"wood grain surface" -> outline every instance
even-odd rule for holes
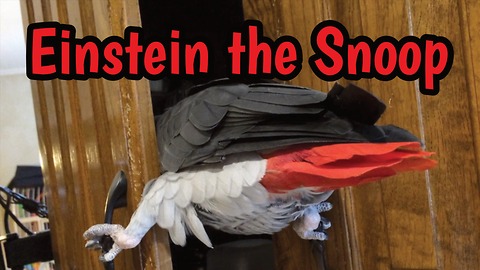
[[[32,81],[34,103],[42,157],[42,165],[46,183],[56,269],[104,269],[98,258],[99,254],[85,249],[82,234],[91,225],[103,222],[105,200],[111,181],[118,170],[124,170],[128,176],[128,208],[115,211],[114,222],[126,225],[129,219],[139,202],[145,182],[159,175],[158,158],[151,101],[147,80],[133,81],[126,80],[110,81],[99,79],[90,79],[85,81],[68,80]],[[75,26],[78,37],[93,35],[101,39],[114,35],[122,36],[126,26],[140,26],[139,10],[137,1],[72,1],[66,0],[46,1],[22,1],[25,24],[44,21],[55,21]],[[137,249],[121,253],[115,261],[116,269],[172,269],[167,234],[157,229],[151,231]]]
[[[307,60],[313,53],[310,46],[310,36],[314,26],[323,20],[332,19],[340,22],[348,29],[351,38],[364,34],[373,39],[387,35],[399,39],[408,35],[434,34],[447,37],[454,45],[455,59],[449,75],[440,83],[441,89],[437,96],[424,96],[419,93],[417,81],[408,82],[397,79],[386,82],[364,79],[354,83],[368,89],[387,103],[387,110],[379,123],[391,123],[408,129],[424,141],[427,149],[437,153],[438,167],[426,173],[411,173],[391,178],[382,182],[341,190],[331,199],[335,206],[334,210],[326,215],[334,222],[326,244],[329,269],[480,269],[479,252],[480,239],[479,146],[479,83],[480,39],[478,35],[480,8],[478,1],[388,1],[354,0],[292,1],[288,0],[270,1],[244,0],[245,18],[261,20],[264,24],[265,34],[274,40],[283,35],[293,35],[302,45],[304,58],[302,71],[291,83],[327,91],[331,84],[318,79],[310,69]],[[276,235],[277,259],[281,269],[318,269],[312,253],[305,252],[308,243],[291,236],[290,230]]]

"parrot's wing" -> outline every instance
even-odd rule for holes
[[[157,135],[163,169],[173,171],[200,163],[218,162],[229,154],[275,149],[295,144],[377,141],[384,139],[385,134],[381,129],[371,125],[375,122],[384,110],[384,104],[368,93],[353,86],[345,88],[336,85],[328,96],[324,93],[306,88],[271,83],[251,84],[250,85],[236,83],[232,84],[213,85],[196,94],[185,99],[157,119]],[[358,124],[352,123],[352,117]]]

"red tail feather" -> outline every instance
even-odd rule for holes
[[[419,142],[396,142],[394,143],[362,143],[340,144],[321,146],[305,149],[285,150],[275,152],[264,156],[268,160],[266,173],[261,182],[270,192],[282,192],[301,187],[314,187],[319,191],[337,189],[342,187],[356,185],[377,180],[394,175],[399,172],[430,169],[438,163],[428,157],[434,153],[422,151]]]

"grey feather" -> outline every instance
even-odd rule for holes
[[[286,90],[291,89],[283,86],[275,88],[275,84],[257,85],[233,84],[210,87],[184,100],[158,118],[157,125],[157,134],[159,142],[162,164],[165,170],[176,171],[181,168],[192,165],[213,156],[216,150],[220,148],[219,143],[241,138],[243,133],[274,114],[316,114],[324,109],[317,104],[326,99],[326,94],[316,91],[300,88],[296,91]],[[223,123],[236,124],[234,128],[224,128]],[[241,119],[232,120],[236,117],[241,117]],[[298,95],[298,99],[291,98]]]
[[[174,172],[193,165],[204,163],[221,162],[226,155],[259,150],[271,150],[289,146],[294,144],[319,143],[325,144],[347,142],[384,141],[388,137],[381,128],[349,120],[350,117],[371,123],[382,112],[383,104],[370,94],[362,90],[350,86],[346,88],[336,85],[331,96],[324,93],[306,88],[272,83],[246,84],[229,82],[223,81],[196,87],[198,93],[186,98],[157,118],[157,136],[163,170]],[[362,103],[365,99],[372,108],[366,117],[355,103]],[[353,100],[348,98],[353,92],[359,100]],[[347,108],[351,104],[356,106],[354,111]],[[346,116],[340,118],[337,113]]]
[[[208,142],[209,141],[211,137],[211,133],[206,130],[206,131],[198,129],[199,128],[195,127],[191,121],[187,121],[183,126],[180,132],[180,135],[189,143],[195,146],[199,146],[204,144]]]
[[[312,114],[319,113],[323,108],[314,108],[316,107],[308,108],[290,106],[258,101],[254,100],[238,99],[230,105],[234,107],[243,110],[262,113],[283,114],[287,115],[304,113],[307,114]]]
[[[259,92],[253,92],[243,98],[246,100],[255,101],[261,100],[261,102],[270,104],[283,105],[293,106],[300,105],[312,104],[320,102],[324,100],[322,96],[318,95],[313,97],[307,93],[302,95],[298,94],[292,98],[292,95],[287,95],[283,93],[279,92],[274,92],[270,95],[268,95],[268,100],[262,100],[262,98],[265,98],[267,92],[263,92],[257,91]],[[301,92],[298,88],[295,92]]]
[[[189,118],[192,124],[197,128],[201,130],[208,130],[213,128],[219,124],[224,117],[228,111],[228,108],[224,106],[217,106],[204,101],[199,104],[192,109],[191,115]]]

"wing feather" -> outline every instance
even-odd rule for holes
[[[289,86],[281,86],[273,84],[258,84],[252,85],[238,84],[205,86],[204,90],[183,100],[177,105],[158,118],[157,129],[162,165],[167,171],[177,171],[182,168],[187,167],[212,157],[216,151],[225,148],[233,141],[239,138],[247,131],[273,115],[318,114],[324,110],[323,106],[318,105],[326,99],[326,94],[308,89]],[[232,125],[239,128],[228,129]],[[179,149],[171,149],[179,146]],[[227,143],[222,146],[221,142]]]
[[[212,244],[208,236],[202,223],[198,217],[196,212],[194,208],[190,206],[186,208],[186,220],[185,220],[188,226],[188,227],[197,238],[207,246],[211,248],[212,248]]]
[[[174,223],[175,211],[176,206],[174,201],[169,199],[166,199],[162,201],[162,202],[159,206],[158,211],[157,220],[156,218],[157,223],[160,227],[165,228],[167,229],[172,227]]]
[[[207,190],[206,183],[206,179],[202,176],[205,174],[199,174],[200,177],[195,178],[195,180],[191,181],[192,185],[192,202],[195,203],[200,203],[204,201],[205,199],[206,194]]]
[[[230,191],[231,187],[231,178],[230,171],[228,170],[222,170],[218,172],[217,176],[216,195],[215,197],[221,196],[225,196],[225,197],[229,196]]]
[[[192,199],[193,188],[192,181],[185,180],[181,179],[184,180],[180,182],[179,187],[180,185],[179,190],[175,196],[174,199],[176,205],[181,208],[185,208],[187,205],[191,203]]]
[[[182,214],[180,211],[176,211],[175,214],[174,222],[173,227],[168,229],[172,242],[178,245],[183,246],[186,244],[186,233],[185,228],[183,224],[182,218]]]
[[[166,183],[165,184],[165,196],[164,194],[165,199],[169,200],[174,198],[177,194],[180,189],[180,184],[179,179],[180,175],[175,173],[167,172],[164,178]]]
[[[206,188],[205,189],[205,199],[210,199],[214,197],[215,195],[216,188],[217,182],[215,178],[209,173],[205,173]]]
[[[231,173],[231,186],[229,196],[233,197],[233,198],[237,197],[241,194],[243,187],[243,178],[241,172],[237,170],[236,170]]]

